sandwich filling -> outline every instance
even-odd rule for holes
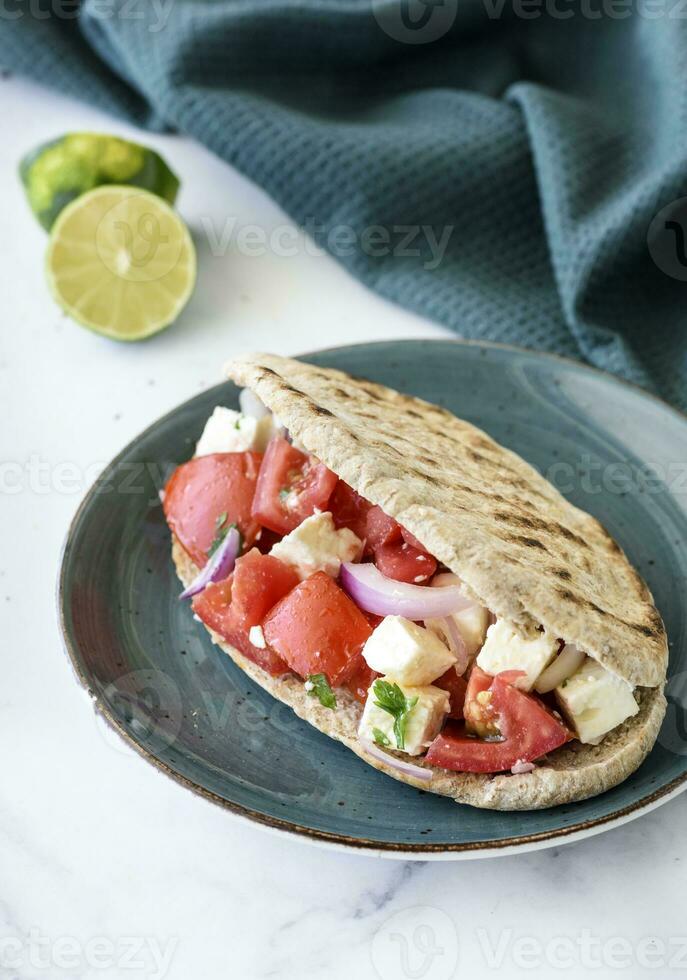
[[[528,774],[548,754],[572,739],[594,745],[639,710],[631,684],[573,645],[541,628],[527,632],[490,612],[469,595],[459,577],[441,565],[407,529],[357,493],[320,462],[292,442],[287,431],[247,389],[241,395],[241,413],[218,406],[208,420],[192,459],[175,469],[163,492],[163,506],[169,527],[200,573],[182,596],[191,599],[194,614],[216,635],[272,676],[294,675],[301,679],[307,692],[329,711],[345,710],[351,696],[363,705],[357,733],[364,747],[390,764],[426,776],[428,769],[403,761],[405,755],[432,766],[459,772]]]

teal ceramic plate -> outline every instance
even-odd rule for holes
[[[170,558],[170,542],[157,493],[174,466],[188,457],[214,405],[237,406],[237,390],[228,382],[195,397],[150,427],[115,459],[84,500],[69,531],[61,569],[60,600],[64,636],[75,671],[105,719],[154,765],[199,794],[264,826],[317,841],[399,857],[471,857],[555,844],[606,829],[661,804],[687,786],[687,662],[685,596],[687,566],[687,420],[641,390],[575,363],[522,350],[448,341],[401,341],[334,349],[307,356],[313,363],[341,368],[441,404],[483,428],[546,474],[571,500],[597,516],[623,546],[652,589],[671,638],[670,709],[658,743],[645,764],[621,786],[589,801],[536,812],[504,813],[478,810],[402,785],[367,766],[345,748],[311,728],[251,682],[210,641],[205,629],[193,620],[187,603],[176,600],[180,589]]]

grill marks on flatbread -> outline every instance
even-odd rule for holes
[[[430,784],[411,776],[405,776],[368,753],[356,735],[363,708],[346,690],[337,689],[337,709],[333,711],[324,707],[306,692],[302,680],[293,675],[273,677],[243,656],[240,652],[209,631],[214,642],[256,683],[295,712],[301,718],[323,733],[341,742],[374,768],[400,781],[420,789],[449,797],[457,802],[490,809],[507,810],[529,810],[578,801],[599,794],[623,781],[639,766],[654,745],[666,708],[666,702],[661,689],[644,689],[639,692],[640,712],[612,732],[597,746],[570,743],[539,762],[533,772],[520,775],[489,775],[452,772],[431,767],[418,758],[413,758],[413,763],[431,769],[434,775]],[[198,571],[177,541],[173,539],[172,554],[179,578],[186,587],[196,578]]]
[[[475,597],[494,612],[526,628],[542,626],[590,654],[635,686],[659,686],[666,676],[667,644],[664,627],[647,587],[613,539],[596,519],[571,505],[535,469],[474,426],[441,407],[346,374],[271,355],[256,354],[228,365],[229,376],[239,385],[250,387],[289,429],[294,438],[366,498],[404,525],[429,551],[461,577]]]

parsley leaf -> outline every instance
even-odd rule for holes
[[[394,719],[394,731],[397,749],[405,749],[405,731],[409,714],[417,702],[418,697],[406,698],[398,684],[382,680],[376,680],[372,688],[377,699],[373,704],[392,715]]]
[[[378,728],[377,727],[373,727],[372,731],[375,743],[382,747],[389,747],[391,744],[390,740],[385,733]]]
[[[226,524],[228,517],[226,511],[217,517],[215,523],[215,536],[207,553],[209,558],[215,553],[222,543],[231,528],[237,528],[236,523]],[[239,538],[239,552],[242,547],[241,538]]]
[[[318,698],[321,704],[325,707],[333,709],[337,706],[336,696],[334,694],[325,675],[321,673],[317,674],[312,674],[307,677],[307,682],[311,685],[308,690],[309,694]]]

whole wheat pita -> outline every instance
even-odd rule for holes
[[[376,504],[410,531],[432,554],[461,578],[468,592],[497,615],[527,628],[543,626],[551,633],[577,646],[635,687],[640,710],[595,746],[572,742],[539,761],[533,773],[489,775],[445,771],[414,758],[414,763],[433,771],[431,783],[403,774],[368,753],[356,735],[363,708],[346,691],[337,691],[337,710],[323,708],[296,677],[273,678],[213,633],[213,639],[255,681],[316,728],[342,742],[372,766],[406,783],[476,806],[497,809],[533,809],[581,800],[617,785],[641,764],[656,740],[667,705],[663,693],[667,663],[667,643],[664,626],[647,587],[619,547],[595,518],[573,506],[531,466],[475,427],[435,405],[343,373],[268,354],[256,354],[228,364],[227,373],[239,386],[251,388],[288,428],[292,437],[371,503]],[[180,578],[187,586],[199,572],[175,539],[172,552]]]

